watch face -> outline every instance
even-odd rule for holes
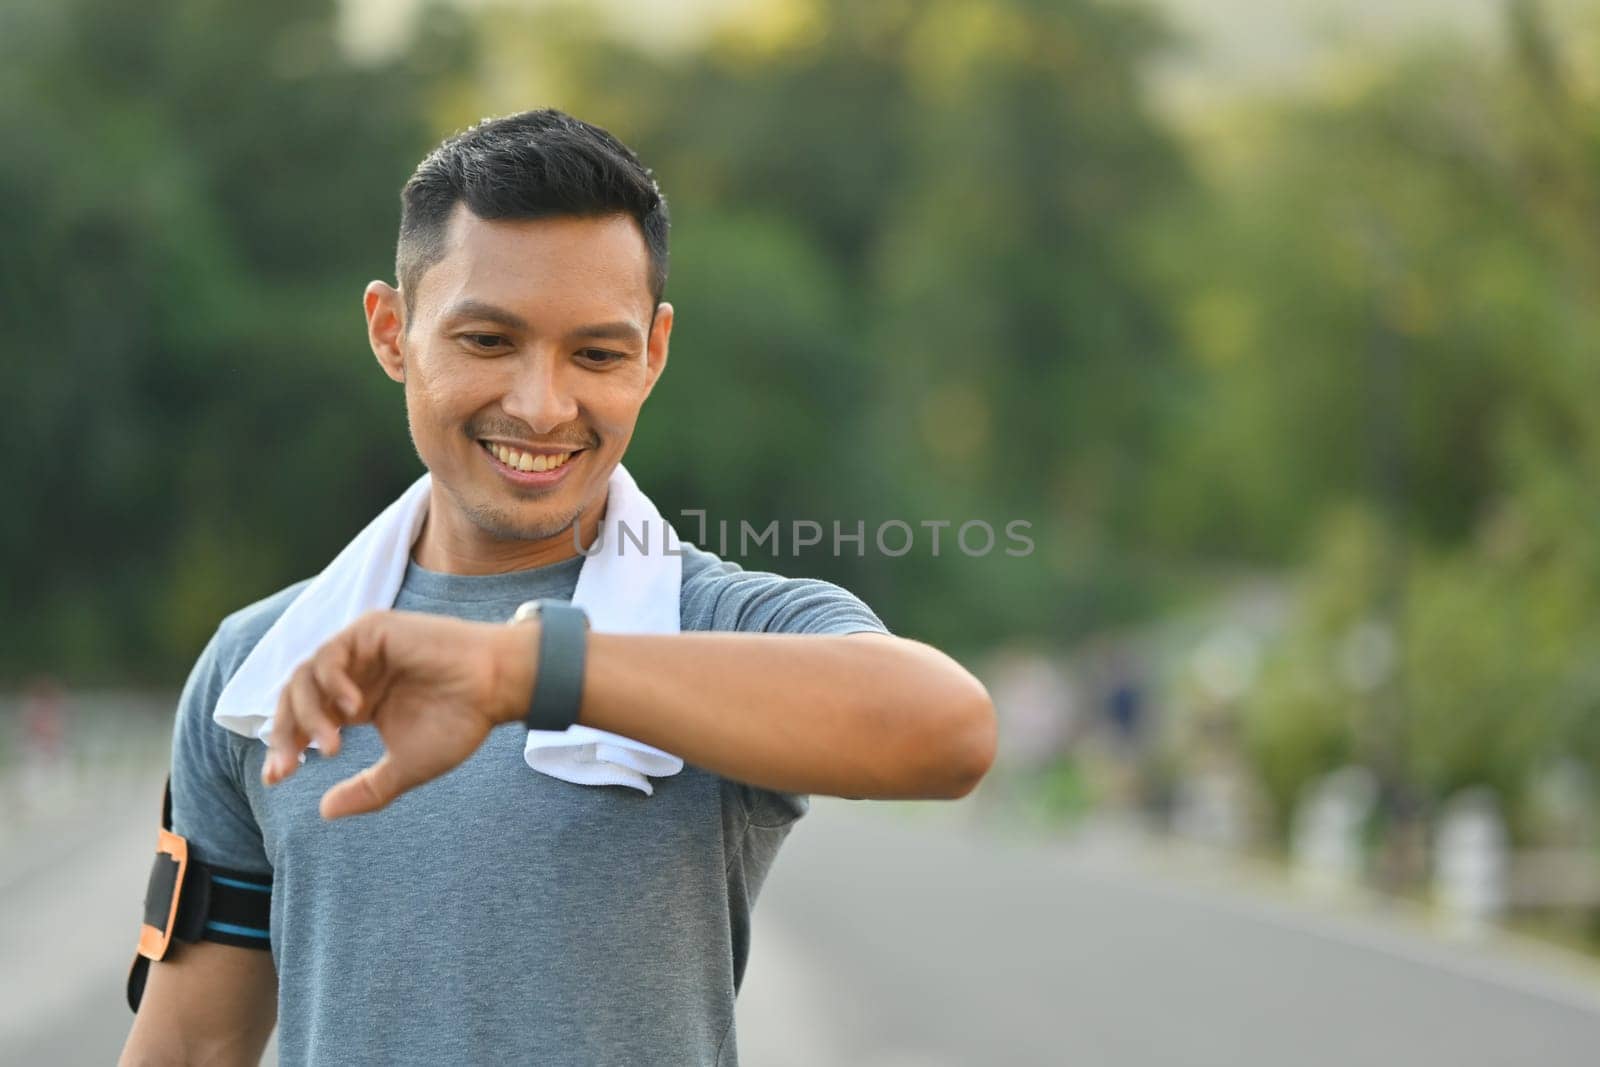
[[[509,621],[513,623],[517,623],[539,618],[542,612],[543,600],[533,600],[525,602],[518,607]],[[582,619],[585,631],[590,629],[590,621],[586,612],[569,602],[557,601],[552,601],[553,606],[563,609],[570,609],[577,612]]]

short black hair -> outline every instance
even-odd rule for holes
[[[649,284],[654,304],[661,302],[667,278],[669,218],[667,204],[651,173],[629,148],[605,130],[555,109],[538,109],[482,121],[447,138],[422,161],[403,188],[401,221],[396,256],[396,276],[404,297],[409,320],[418,283],[426,270],[444,258],[446,226],[456,203],[461,202],[482,219],[534,219],[563,216],[596,217],[627,213],[639,224],[650,256]]]

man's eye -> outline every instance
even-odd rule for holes
[[[491,349],[500,347],[504,339],[500,335],[481,333],[469,333],[460,336],[475,348]]]
[[[589,362],[602,364],[621,362],[627,358],[627,354],[611,350],[588,348],[580,351],[580,355]]]

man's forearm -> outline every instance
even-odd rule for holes
[[[954,798],[967,794],[992,764],[996,741],[995,714],[987,692],[972,675],[938,650],[911,640],[873,633],[827,636],[711,632],[670,635],[590,634],[580,723],[650,744],[722,776],[773,790],[866,798]],[[519,719],[532,687],[533,659],[526,627],[505,630],[506,721]]]

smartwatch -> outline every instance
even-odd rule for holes
[[[528,601],[520,605],[510,620],[511,625],[536,618],[540,624],[538,658],[533,690],[524,720],[528,730],[563,731],[575,723],[579,715],[584,679],[588,617],[583,610],[567,601],[546,598]]]

